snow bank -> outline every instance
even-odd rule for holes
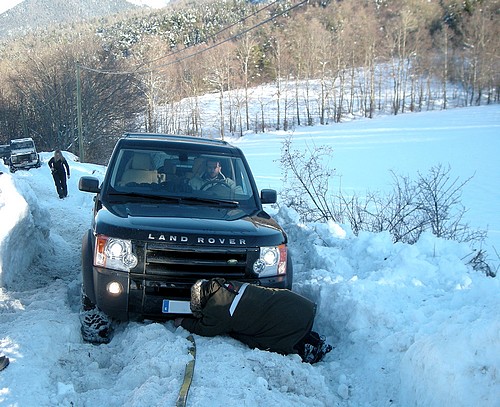
[[[458,315],[451,315],[449,322],[443,324],[440,332],[425,336],[415,342],[405,354],[401,367],[401,405],[406,406],[438,407],[445,406],[463,407],[478,406],[498,406],[499,399],[500,355],[498,345],[500,338],[500,324],[496,318],[490,316],[493,309],[486,309],[484,315],[478,315],[478,320],[470,320],[470,313],[464,312]],[[498,293],[491,292],[492,301]]]
[[[3,173],[0,178],[0,286],[8,288],[17,281],[21,280],[33,259],[43,249],[44,241],[48,239],[50,231],[50,215],[48,211],[40,207],[36,196],[26,180],[17,176],[15,181],[3,164],[0,169]]]
[[[462,259],[470,252],[468,245],[436,238],[430,234],[424,235],[415,245],[393,244],[388,233],[362,233],[356,237],[334,224],[299,224],[297,213],[282,207],[277,216],[289,234],[295,267],[295,290],[316,301],[319,306],[314,328],[330,338],[336,346],[335,353],[348,366],[364,366],[371,374],[365,379],[372,382],[371,389],[375,391],[378,381],[387,382],[399,406],[443,407],[479,405],[495,407],[500,393],[500,322],[497,315],[499,282],[467,267]],[[341,397],[364,400],[358,392],[362,389],[349,381],[351,375],[347,374],[344,379],[338,378],[338,393]],[[367,397],[379,398],[375,392]]]

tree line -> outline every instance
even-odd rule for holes
[[[42,150],[65,149],[79,155],[79,135],[81,131],[86,161],[104,163],[119,136],[125,131],[147,131],[223,138],[228,135],[243,135],[248,131],[265,131],[270,128],[287,130],[296,126],[335,123],[359,114],[369,118],[380,113],[400,114],[410,112],[499,102],[500,31],[498,22],[500,0],[443,0],[432,2],[417,0],[271,1],[256,4],[238,0],[219,1],[186,3],[152,12],[141,11],[110,18],[50,28],[3,44],[0,50],[0,143],[19,137],[32,136]],[[269,85],[269,97],[253,92],[254,86]],[[217,101],[217,110],[209,110],[202,95]],[[82,128],[78,128],[78,106],[81,110]]]

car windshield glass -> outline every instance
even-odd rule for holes
[[[28,140],[29,141],[17,141],[19,142],[13,141],[11,143],[11,149],[32,149],[33,147],[33,142]]]
[[[109,181],[110,189],[113,199],[120,198],[126,199],[131,198],[160,199],[164,197],[166,203],[176,203],[186,205],[212,205],[241,206],[251,210],[255,209],[256,204],[250,180],[243,162],[239,157],[216,155],[180,150],[123,149],[118,152]]]

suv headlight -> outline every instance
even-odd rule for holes
[[[254,263],[253,267],[253,271],[259,275],[259,277],[280,275],[282,274],[286,274],[287,248],[285,244],[271,247],[261,247],[259,259]]]
[[[132,251],[132,244],[130,240],[126,240],[109,237],[102,235],[98,235],[96,239],[94,259],[94,265],[118,270],[127,271],[137,266],[138,261],[136,256]]]

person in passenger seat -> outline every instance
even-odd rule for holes
[[[164,182],[169,181],[176,182],[179,178],[176,174],[176,168],[175,164],[170,161],[169,159],[165,159],[163,165],[159,168],[158,169],[158,173],[160,177],[160,182]]]
[[[326,343],[324,338],[312,330],[316,309],[316,304],[302,296],[286,289],[275,289],[234,281],[229,281],[222,278],[214,278],[210,280],[199,280],[191,287],[191,296],[190,307],[195,318],[177,318],[174,322],[176,326],[181,326],[191,332],[204,336],[213,336],[227,334],[254,348],[285,354],[298,354],[304,362],[313,364],[321,360],[326,354],[332,350],[332,346]]]

